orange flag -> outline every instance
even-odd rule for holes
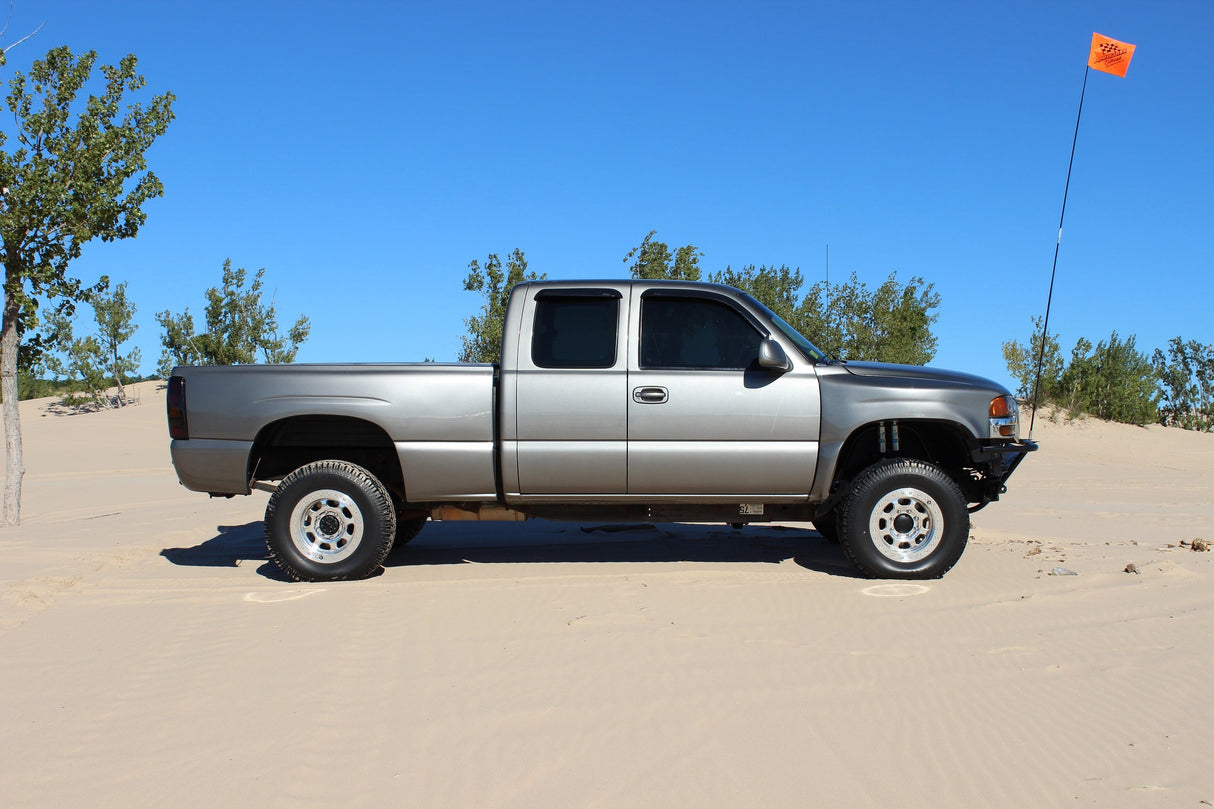
[[[1135,49],[1135,45],[1114,40],[1097,33],[1093,33],[1088,64],[1092,68],[1121,77],[1125,77],[1127,69]]]

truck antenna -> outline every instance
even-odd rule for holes
[[[1087,79],[1091,68],[1086,66],[1074,133],[1063,198],[1050,282],[1039,350],[1036,366],[1029,434],[1028,439],[1032,440],[1033,431],[1038,403],[1039,390],[1045,347],[1048,336],[1048,327],[1057,262],[1059,253],[1067,198],[1082,111]]]
[[[1058,256],[1062,235],[1063,222],[1072,169],[1088,76],[1093,68],[1117,76],[1124,77],[1135,49],[1134,45],[1114,40],[1093,32],[1088,62],[1085,71],[1077,115],[1060,217],[1046,310],[1042,330],[1033,390],[1032,413],[1028,439],[1032,439],[1039,394],[1040,382],[1046,342],[1048,338],[1048,325]]]

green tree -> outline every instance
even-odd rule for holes
[[[800,290],[803,284],[803,276],[799,269],[793,270],[784,265],[779,267],[757,266],[751,264],[736,272],[729,265],[722,271],[710,274],[709,281],[734,287],[750,294],[786,321],[793,324],[800,301]]]
[[[1159,423],[1200,431],[1214,431],[1214,345],[1204,345],[1195,340],[1185,340],[1178,336],[1169,341],[1166,354],[1157,348],[1154,352],[1153,364],[1160,381],[1161,401],[1159,411]]]
[[[105,87],[81,100],[77,98],[90,79],[97,54],[91,50],[76,57],[64,46],[35,61],[28,74],[14,73],[5,103],[12,116],[12,135],[0,131],[0,235],[3,241],[4,289],[2,326],[0,330],[0,376],[7,457],[4,497],[4,524],[19,524],[21,484],[24,475],[18,404],[18,353],[24,353],[29,363],[46,345],[37,332],[39,300],[54,304],[61,315],[70,316],[86,291],[81,281],[68,275],[69,264],[80,255],[83,244],[97,237],[105,241],[134,237],[146,219],[142,204],[163,194],[162,182],[147,168],[145,153],[173,120],[171,92],[153,97],[148,106],[125,100],[145,87],[145,79],[136,72],[137,59],[129,54],[116,65],[100,65]]]
[[[938,317],[936,312],[942,300],[932,284],[917,276],[900,285],[894,272],[876,289],[872,290],[853,273],[846,283],[833,285],[824,281],[814,284],[803,299],[789,322],[829,354],[844,359],[916,365],[926,364],[934,357],[937,343],[931,327]]]
[[[749,265],[735,271],[731,266],[708,276],[710,282],[726,284],[746,291],[827,351],[842,358],[923,365],[934,357],[937,341],[931,329],[941,300],[931,284],[916,276],[901,285],[894,272],[875,290],[871,290],[853,274],[844,285],[817,284],[802,298],[803,275],[798,268]],[[537,278],[526,273],[526,262],[521,251],[515,250],[505,268],[495,253],[490,255],[484,269],[474,260],[464,283],[465,290],[481,292],[485,300],[479,315],[466,320],[467,331],[459,357],[460,361],[491,362],[499,360],[502,323],[509,291],[518,282]],[[656,231],[652,231],[623,258],[633,279],[699,281],[701,252],[693,244],[671,249],[666,243],[655,241]]]
[[[126,405],[128,401],[124,383],[138,371],[141,355],[139,347],[123,354],[123,346],[134,334],[139,327],[132,322],[137,307],[126,296],[127,282],[117,284],[113,293],[101,292],[94,296],[91,302],[97,327],[97,340],[102,352],[101,363],[117,390],[116,403],[120,406]]]
[[[1016,395],[1024,400],[1034,396],[1034,385],[1036,381],[1038,357],[1042,357],[1038,400],[1042,403],[1058,403],[1061,399],[1061,380],[1065,365],[1056,333],[1049,335],[1042,353],[1042,318],[1033,317],[1033,333],[1027,346],[1016,341],[1005,341],[1002,346],[1002,352],[1010,374],[1018,383]]]
[[[737,271],[728,266],[722,271],[710,274],[708,280],[745,290],[832,355],[842,358],[908,364],[927,364],[936,353],[937,340],[931,330],[941,300],[933,285],[916,276],[904,285],[899,283],[894,272],[874,291],[852,274],[848,282],[838,286],[819,281],[802,297],[803,276],[799,269],[749,265]],[[657,231],[652,231],[625,256],[632,277],[640,279],[700,280],[700,251],[693,244],[671,250],[667,244],[653,240]]]
[[[1137,350],[1135,336],[1122,340],[1114,330],[1111,337],[1094,345],[1086,338],[1078,339],[1068,360],[1064,360],[1056,335],[1050,335],[1046,341],[1038,394],[1039,404],[1052,404],[1075,415],[1090,414],[1103,419],[1139,425],[1158,419],[1159,375],[1150,358]],[[1034,317],[1034,329],[1029,348],[1012,340],[1003,344],[1003,352],[1009,371],[1019,382],[1018,395],[1030,397],[1037,372],[1038,353],[1041,349],[1041,320]]]
[[[54,336],[51,351],[47,352],[44,365],[58,377],[83,387],[83,397],[70,393],[64,399],[69,402],[82,398],[89,403],[98,406],[123,406],[130,403],[124,385],[137,371],[141,356],[139,348],[123,353],[123,346],[139,328],[131,323],[136,309],[126,296],[126,282],[118,285],[112,295],[107,289],[89,295],[97,328],[95,334],[78,339],[73,336],[74,326],[70,318],[59,312],[50,312],[47,317],[47,325]],[[105,391],[111,382],[116,389],[115,397],[107,397]],[[103,283],[108,288],[108,278],[103,278]]]
[[[677,248],[672,252],[666,243],[654,241],[656,230],[651,230],[637,247],[632,248],[624,259],[624,264],[635,258],[629,269],[633,279],[660,280],[677,280],[698,281],[701,276],[699,261],[703,254],[693,244]]]
[[[524,281],[541,280],[548,276],[528,272],[525,254],[518,247],[509,255],[505,267],[496,253],[489,254],[483,268],[476,259],[470,262],[464,284],[465,291],[480,292],[483,301],[480,313],[465,319],[467,333],[461,337],[462,347],[457,358],[460,362],[481,363],[491,363],[500,361],[503,325],[509,293],[515,285]]]
[[[102,361],[104,353],[99,341],[92,335],[81,338],[75,338],[72,318],[59,311],[53,311],[46,314],[46,327],[55,335],[42,356],[42,364],[53,376],[56,383],[61,383],[66,387],[61,399],[64,404],[76,406],[84,404],[100,407],[109,404],[105,396],[107,381]]]
[[[18,389],[19,399],[23,401],[29,399],[41,398],[53,395],[56,389],[52,382],[41,377],[33,369],[20,368],[18,375]]]
[[[934,311],[939,308],[941,298],[934,290],[934,286],[920,277],[914,277],[904,285],[898,284],[895,274],[891,274],[874,292],[871,299],[872,325],[868,332],[869,350],[878,361],[912,365],[925,365],[936,355],[937,340],[930,327],[938,318]]]
[[[1067,397],[1066,407],[1073,412],[1090,413],[1102,419],[1143,426],[1158,419],[1158,379],[1150,358],[1135,349],[1135,335],[1121,341],[1115,330],[1108,340],[1102,340],[1095,346],[1081,337],[1072,353],[1072,358],[1061,378],[1062,393]]]
[[[310,322],[306,316],[300,316],[284,337],[280,335],[276,310],[272,300],[268,305],[262,302],[264,268],[257,270],[246,289],[247,271],[243,268],[232,269],[230,259],[225,259],[222,270],[222,287],[211,287],[206,292],[207,304],[205,309],[206,331],[196,335],[194,320],[188,309],[176,316],[167,310],[155,315],[163,330],[161,340],[163,349],[156,373],[166,379],[175,365],[231,365],[256,363],[259,359],[270,364],[285,364],[293,362],[301,345],[310,334]]]

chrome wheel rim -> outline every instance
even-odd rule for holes
[[[324,564],[336,563],[348,557],[356,550],[364,535],[365,523],[360,509],[349,496],[339,491],[326,489],[308,493],[293,509],[290,520],[291,541],[299,552],[308,559]]]
[[[877,503],[870,514],[869,529],[871,538],[876,548],[885,557],[898,563],[909,563],[918,561],[929,555],[939,546],[944,528],[944,520],[941,507],[934,498],[919,489],[908,487],[887,492]]]

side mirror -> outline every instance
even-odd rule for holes
[[[779,343],[769,338],[760,342],[758,363],[760,367],[783,373],[792,369],[792,365],[786,353]]]

